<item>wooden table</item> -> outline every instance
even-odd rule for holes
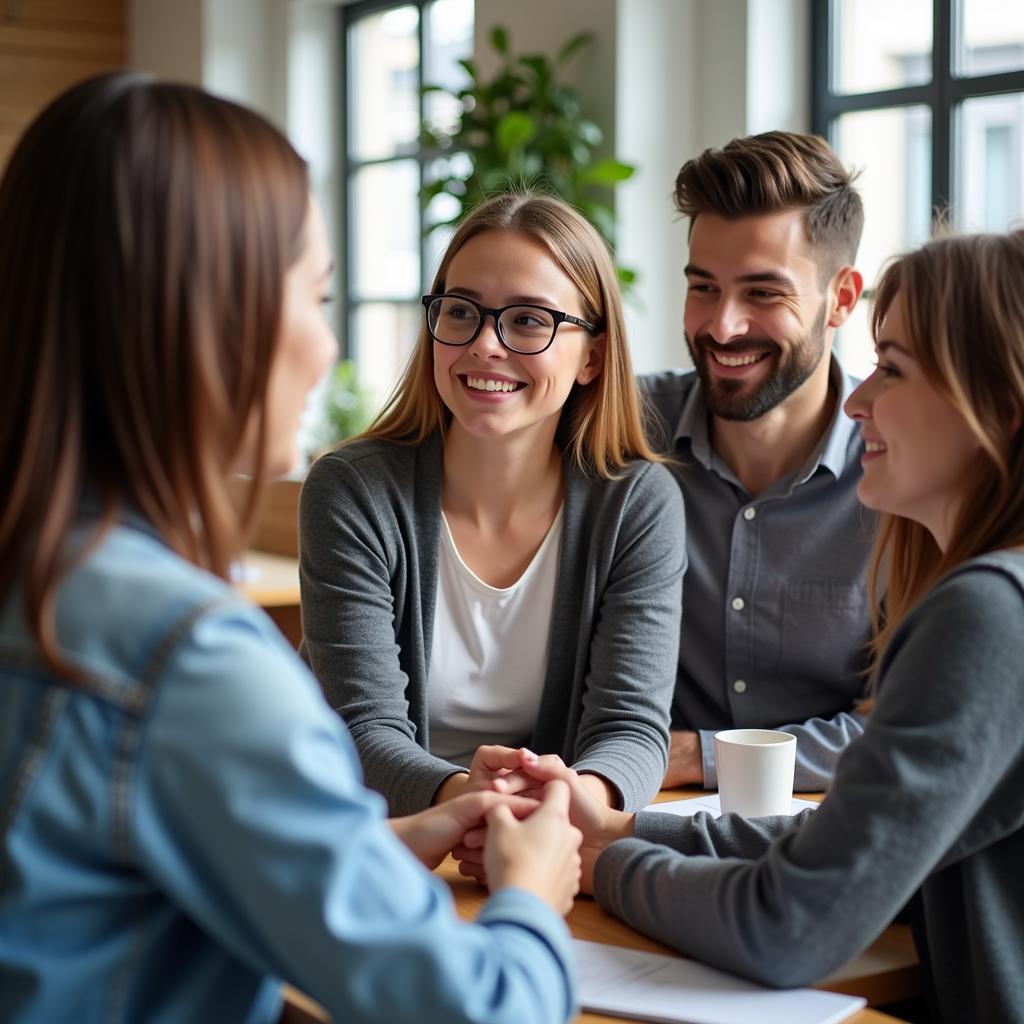
[[[893,925],[868,950],[813,987],[863,997],[873,1006],[916,996],[921,992],[920,971],[907,926]],[[592,898],[579,895],[567,919],[572,935],[577,938],[667,955],[678,955],[668,947],[641,934],[600,908]],[[449,857],[436,872],[448,882],[454,893],[458,914],[465,919],[475,918],[488,894],[474,881],[460,876],[455,862]],[[853,1024],[877,1024],[896,1021],[891,1016],[867,1009],[847,1019]],[[624,1020],[593,1013],[582,1013],[576,1018],[577,1024],[594,1024]]]
[[[908,925],[891,924],[870,948],[812,987],[866,998],[870,1007],[915,998],[923,992],[923,982]],[[668,955],[679,955],[668,947],[641,934],[600,908],[591,897],[580,895],[567,919],[571,934],[576,938]],[[456,862],[449,857],[436,871],[452,888],[459,917],[468,920],[474,919],[488,897],[485,889],[474,881],[459,875]],[[287,1011],[281,1024],[309,1024],[328,1020],[320,1009],[299,994],[289,990]],[[898,1024],[897,1019],[869,1007],[847,1019],[852,1024]],[[587,1012],[576,1017],[576,1024],[622,1024],[623,1019]],[[700,796],[698,791],[675,790],[660,792],[656,802]]]
[[[298,647],[302,635],[301,624],[298,560],[293,557],[250,549],[243,556],[241,567],[242,577],[235,586],[249,600],[263,608],[293,646]]]

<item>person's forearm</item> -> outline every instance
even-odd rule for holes
[[[814,718],[799,724],[779,726],[780,730],[797,736],[797,747],[794,786],[795,791],[809,792],[824,790],[830,786],[839,758],[849,744],[864,732],[865,717],[855,712],[842,712],[830,718]]]
[[[685,731],[673,731],[670,735],[670,744],[667,769],[662,788],[672,788],[689,785],[703,785],[703,779],[700,739],[698,733]]]
[[[466,773],[460,772],[451,775],[443,781],[436,791],[432,804],[437,805],[452,799],[464,792],[470,776]]]
[[[588,772],[582,772],[579,777],[581,782],[592,794],[598,800],[604,805],[610,808],[618,808],[620,804],[620,795],[614,786],[600,775]]]

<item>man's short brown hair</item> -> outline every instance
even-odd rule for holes
[[[864,216],[861,197],[852,184],[856,175],[848,172],[825,140],[817,135],[777,131],[732,140],[722,149],[709,149],[684,164],[675,181],[674,200],[679,211],[693,221],[702,213],[711,213],[729,219],[793,209],[805,209],[807,238],[819,255],[818,265],[826,281],[843,265],[853,263],[862,233]]]

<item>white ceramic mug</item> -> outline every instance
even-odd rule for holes
[[[715,733],[715,746],[720,802],[723,813],[737,813],[747,817],[790,814],[795,770],[796,736],[779,731],[762,729],[734,729]]]

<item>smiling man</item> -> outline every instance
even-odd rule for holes
[[[842,416],[842,404],[854,386],[832,354],[834,331],[849,318],[862,290],[862,277],[853,266],[863,226],[863,206],[849,174],[822,138],[775,131],[734,141],[685,163],[676,180],[675,202],[691,223],[684,328],[695,370],[656,374],[643,380],[656,413],[657,445],[676,459],[674,469],[686,502],[689,563],[667,785],[717,786],[713,732],[730,727],[777,727],[797,735],[797,789],[826,787],[840,751],[863,730],[854,705],[863,691],[869,626],[865,579],[873,522],[855,497],[862,444],[853,423]]]

